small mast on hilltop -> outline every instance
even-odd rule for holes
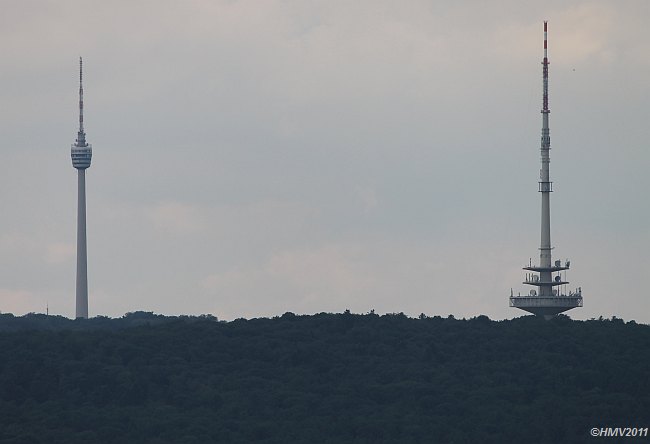
[[[583,302],[580,288],[563,295],[561,289],[569,283],[562,279],[562,272],[569,269],[570,261],[566,260],[564,264],[559,260],[552,262],[552,251],[550,229],[550,193],[553,191],[549,168],[550,162],[550,145],[548,83],[548,67],[547,22],[544,20],[544,55],[542,63],[543,69],[543,92],[541,150],[541,166],[538,192],[542,195],[541,216],[541,230],[540,261],[539,266],[533,266],[532,262],[522,269],[532,272],[526,274],[524,284],[534,286],[538,290],[532,289],[527,296],[515,296],[511,289],[510,306],[518,308],[549,319],[562,312],[582,306]]]

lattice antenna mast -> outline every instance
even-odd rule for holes
[[[547,47],[547,21],[544,21],[544,57],[542,62],[543,66],[543,106],[542,113],[549,113],[550,111],[548,107],[548,64],[549,66]]]
[[[544,55],[542,63],[543,67],[543,106],[541,111],[543,120],[542,124],[541,147],[541,167],[539,185],[539,190],[542,194],[542,209],[541,232],[540,259],[540,266],[545,267],[551,267],[551,250],[552,252],[550,229],[550,193],[553,191],[549,168],[550,160],[550,141],[548,91],[548,67],[547,22],[544,20]],[[544,281],[551,281],[551,272],[542,272],[540,278]],[[540,287],[542,295],[551,295],[551,287]]]
[[[79,59],[79,128],[77,140],[77,146],[83,147],[87,146],[84,129],[83,120],[83,65],[82,56]]]

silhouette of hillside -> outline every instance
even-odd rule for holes
[[[650,427],[650,326],[616,320],[573,321],[563,316],[548,322],[530,316],[496,323],[483,316],[467,320],[421,316],[417,320],[401,314],[384,315],[326,314],[299,316],[287,313],[279,317],[221,322],[213,317],[168,317],[139,312],[117,319],[69,320],[61,317],[0,315],[0,443],[400,443],[515,443],[592,442],[597,439],[617,442],[612,438],[591,438],[591,427]]]

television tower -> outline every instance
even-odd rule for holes
[[[540,261],[539,266],[533,265],[531,260],[528,266],[523,269],[533,273],[527,273],[524,283],[538,288],[530,290],[529,295],[515,296],[511,289],[510,306],[518,308],[549,319],[560,313],[584,305],[580,288],[567,294],[561,290],[568,284],[562,277],[562,273],[569,269],[570,261],[566,259],[564,266],[560,260],[552,261],[552,251],[550,231],[550,194],[553,190],[549,172],[550,154],[549,108],[548,103],[548,68],[549,64],[547,50],[547,22],[544,20],[544,55],[542,63],[543,69],[543,92],[541,150],[541,166],[538,192],[542,195],[541,216],[541,232]]]
[[[87,265],[86,226],[86,206],[85,183],[85,170],[91,165],[92,150],[92,146],[86,142],[86,137],[83,124],[83,64],[81,56],[79,62],[79,129],[76,141],[71,147],[71,157],[73,167],[77,169],[78,175],[78,202],[77,225],[77,259],[76,282],[76,318],[88,318],[88,298]]]

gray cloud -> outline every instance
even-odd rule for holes
[[[52,312],[73,315],[76,181],[68,153],[76,131],[76,59],[81,53],[86,59],[86,128],[94,149],[93,164],[87,174],[90,313],[114,315],[141,309],[171,314],[209,312],[224,318],[350,309],[471,316],[484,313],[497,319],[521,314],[506,306],[510,287],[523,290],[521,266],[537,254],[539,239],[539,197],[537,193],[541,89],[541,22],[550,20],[552,176],[556,191],[552,197],[552,233],[557,257],[573,259],[569,279],[585,291],[585,307],[570,314],[577,318],[614,315],[650,322],[640,274],[647,266],[649,208],[644,191],[649,189],[646,111],[650,68],[647,58],[649,7],[645,1],[613,2],[413,2],[91,1],[52,2],[35,0],[9,3],[0,19],[0,48],[3,54],[0,95],[0,201],[3,206],[0,243],[0,311],[43,311],[48,302]]]

